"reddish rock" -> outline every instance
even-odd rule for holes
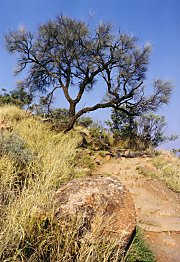
[[[107,239],[115,241],[123,247],[127,245],[131,239],[136,225],[136,215],[133,201],[131,195],[127,189],[126,189],[115,177],[99,177],[76,179],[71,181],[64,185],[55,193],[54,197],[55,209],[55,214],[58,219],[68,216],[72,216],[75,214],[82,214],[84,219],[88,222],[89,234],[93,235],[98,224],[101,232],[101,236]]]
[[[106,155],[105,157],[106,161],[108,161],[112,158],[111,157],[110,155]]]

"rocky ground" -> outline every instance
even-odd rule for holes
[[[148,178],[138,172],[137,168],[141,166],[150,165],[148,162],[148,157],[136,157],[132,158],[124,157],[116,159],[114,158],[99,166],[95,173],[102,174],[111,174],[115,176],[124,184],[125,184],[131,193],[134,201],[139,225],[144,231],[145,238],[150,245],[156,256],[158,262],[180,262],[180,194],[174,192],[167,187],[163,182],[156,179]]]

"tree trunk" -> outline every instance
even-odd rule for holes
[[[76,111],[76,104],[71,102],[69,108],[69,113],[70,117],[73,117],[71,118],[75,117]]]
[[[74,116],[72,118],[71,116],[68,122],[65,126],[64,128],[64,132],[67,132],[73,129],[74,125],[75,124],[78,117]]]

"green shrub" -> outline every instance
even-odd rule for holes
[[[90,127],[89,133],[91,137],[92,141],[91,143],[93,147],[97,147],[100,150],[104,150],[108,149],[108,147],[113,145],[114,143],[113,135],[108,132],[104,127],[97,122],[97,123],[95,122],[91,128]]]
[[[78,166],[79,166],[83,168],[87,168],[91,170],[93,170],[95,168],[95,164],[94,160],[90,155],[86,154],[85,154],[81,156],[80,157],[78,161]]]
[[[21,165],[30,163],[34,158],[34,155],[30,149],[26,148],[26,145],[24,141],[17,133],[13,132],[6,132],[0,134],[0,154],[1,156],[6,155],[13,159],[14,160],[19,164]]]
[[[35,156],[30,149],[27,148],[25,143],[23,139],[15,132],[9,133],[10,132],[0,133],[0,204],[3,209],[9,204],[9,201],[11,201],[18,197],[20,193],[25,185],[29,180],[29,175],[30,177],[34,174],[28,172],[29,167],[35,159]]]
[[[80,125],[86,128],[87,128],[93,124],[93,121],[91,117],[81,117],[79,120],[78,118],[77,125]]]

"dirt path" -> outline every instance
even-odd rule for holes
[[[144,230],[145,236],[156,256],[158,262],[180,262],[180,194],[176,194],[171,190],[161,181],[155,179],[151,179],[139,174],[136,167],[140,166],[147,165],[148,158],[140,158],[128,158],[112,159],[98,168],[97,173],[100,174],[108,174],[110,173],[118,178],[127,186],[133,197],[136,209],[138,221],[140,226]]]

